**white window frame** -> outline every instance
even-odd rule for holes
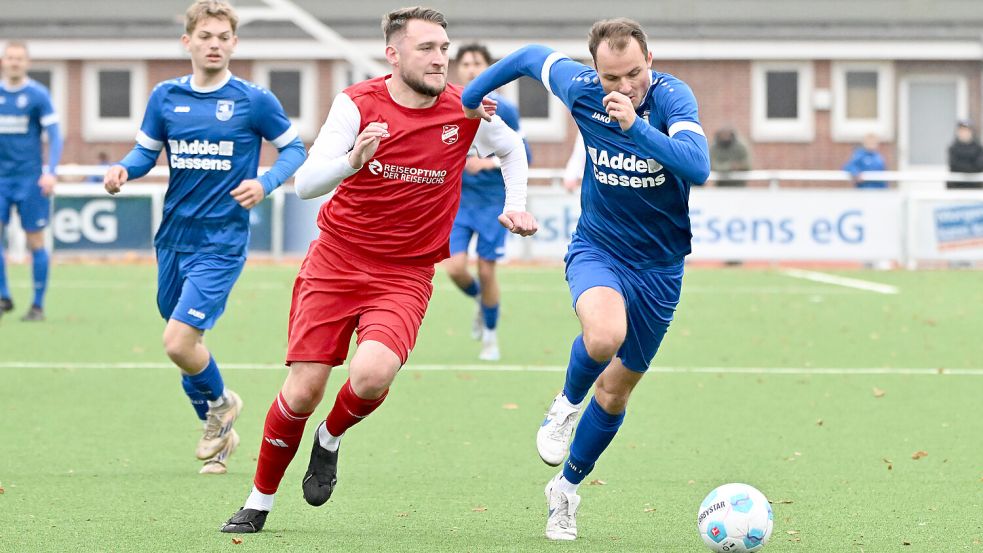
[[[290,119],[303,141],[310,141],[315,138],[319,125],[319,118],[317,100],[317,83],[318,73],[316,64],[312,62],[282,61],[253,62],[253,80],[257,85],[270,89],[270,72],[279,70],[296,71],[300,72],[300,117]]]
[[[883,141],[891,141],[894,137],[894,71],[893,64],[889,62],[833,62],[831,66],[833,93],[833,102],[831,115],[833,140],[839,142],[859,142],[866,134],[874,133]],[[847,91],[846,74],[852,71],[876,72],[877,76],[877,89],[878,117],[873,119],[847,119]]]
[[[548,117],[520,117],[520,126],[523,136],[530,141],[543,142],[564,142],[566,138],[569,118],[568,111],[562,101],[547,90],[548,103],[547,107]],[[518,108],[519,104],[518,81],[511,81],[498,91]]]
[[[67,132],[68,115],[67,111],[68,103],[67,99],[68,79],[67,65],[63,62],[49,61],[36,61],[32,60],[29,67],[30,71],[47,71],[51,73],[51,87],[49,91],[53,107],[58,117],[59,129],[63,139],[66,137]]]
[[[752,67],[752,110],[752,139],[758,142],[812,142],[815,137],[815,110],[812,102],[814,83],[814,70],[812,61],[783,61],[781,62],[753,62]],[[767,85],[766,74],[771,71],[793,71],[798,73],[797,119],[792,120],[771,120],[767,119]]]
[[[110,62],[99,61],[83,63],[83,100],[82,104],[83,128],[83,138],[87,141],[114,141],[133,140],[139,129],[144,114],[148,98],[147,71],[145,62]],[[113,117],[107,118],[99,116],[99,92],[98,73],[103,70],[130,70],[130,92],[131,108],[129,117]]]

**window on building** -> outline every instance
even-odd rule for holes
[[[85,139],[90,141],[109,140],[126,140],[133,139],[141,122],[147,100],[146,68],[143,62],[126,63],[88,62],[83,67],[83,134]]]
[[[756,141],[777,141],[808,142],[814,139],[814,112],[812,104],[813,84],[813,72],[811,62],[761,62],[752,65],[752,138]]]
[[[893,108],[893,69],[891,63],[873,62],[841,62],[832,64],[833,101],[832,112],[832,133],[834,140],[854,142],[862,139],[864,135],[871,133],[877,134],[883,140],[893,139],[894,128],[892,116]]]
[[[311,62],[263,62],[254,64],[254,82],[270,90],[278,99],[303,140],[309,141],[314,138],[321,122],[317,110],[317,67]]]

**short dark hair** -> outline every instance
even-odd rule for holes
[[[493,63],[493,59],[488,49],[485,45],[477,43],[472,43],[461,46],[456,54],[455,61],[459,63],[466,54],[470,53],[482,57],[487,65],[491,65]]]
[[[595,22],[589,33],[588,44],[590,53],[596,64],[596,56],[599,45],[603,41],[607,42],[611,49],[617,51],[622,51],[627,48],[632,38],[637,41],[644,55],[648,56],[647,38],[639,22],[626,18],[616,18]]]
[[[444,15],[436,9],[418,6],[414,6],[395,10],[384,15],[381,24],[385,39],[387,45],[391,43],[394,36],[403,31],[409,21],[416,19],[435,23],[446,29],[447,25],[447,21]]]
[[[28,47],[26,42],[19,40],[9,40],[5,45],[2,52],[6,53],[7,50],[11,48],[18,48],[22,49],[26,53],[28,53]]]

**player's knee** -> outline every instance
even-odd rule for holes
[[[609,360],[617,353],[625,339],[625,331],[617,328],[600,328],[584,332],[584,344],[588,354],[593,359],[599,361]]]
[[[303,413],[312,412],[316,409],[323,397],[325,388],[325,382],[311,381],[306,385],[292,388],[288,391],[285,388],[283,392],[284,398],[293,411]]]
[[[390,386],[394,377],[389,371],[381,370],[374,370],[372,371],[360,371],[350,377],[352,388],[356,395],[363,399],[374,399],[380,397]]]
[[[177,364],[181,366],[185,365],[188,358],[192,356],[195,344],[186,340],[178,334],[173,332],[165,331],[162,339],[165,352],[169,358]]]

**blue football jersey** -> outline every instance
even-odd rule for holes
[[[266,139],[279,148],[295,140],[297,133],[274,95],[264,88],[234,76],[211,90],[195,90],[191,75],[159,83],[152,92],[137,140],[138,144],[151,150],[165,149],[170,170],[169,185],[165,197],[163,218],[155,239],[156,247],[185,252],[201,252],[243,255],[249,238],[249,211],[238,204],[229,193],[244,180],[256,178],[262,141]]]
[[[462,180],[461,207],[466,208],[482,207],[492,205],[503,206],[505,199],[505,190],[504,179],[500,169],[482,170],[476,174],[463,173]],[[520,133],[519,113],[516,106],[500,95],[493,93],[488,96],[497,101],[497,114],[509,127]]]
[[[53,108],[48,90],[41,84],[29,79],[21,87],[11,90],[0,82],[0,176],[11,177],[34,175],[42,173],[42,129],[59,121]]]
[[[582,214],[576,232],[583,238],[609,252],[630,265],[640,267],[680,260],[691,251],[691,231],[688,202],[691,183],[677,170],[670,169],[668,159],[646,150],[631,134],[638,123],[626,133],[607,115],[601,100],[606,96],[595,69],[568,59],[562,59],[553,64],[549,75],[549,87],[569,108],[583,136],[587,157],[581,197]],[[635,114],[655,130],[670,137],[681,131],[690,131],[701,136],[699,141],[706,159],[710,156],[699,120],[697,103],[688,85],[671,75],[652,71],[652,86]]]
[[[650,87],[636,113],[637,119],[626,132],[608,116],[601,101],[606,96],[596,70],[543,46],[533,45],[522,48],[491,66],[468,85],[461,99],[466,107],[475,107],[480,103],[481,95],[523,75],[538,79],[569,108],[583,136],[587,157],[581,197],[582,214],[576,232],[578,236],[632,267],[641,268],[678,262],[692,250],[688,203],[690,184],[703,184],[709,173],[709,153],[706,139],[698,118],[697,103],[689,87],[671,75],[652,71]]]

